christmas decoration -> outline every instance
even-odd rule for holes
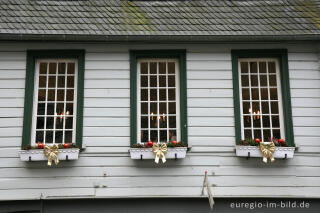
[[[172,141],[173,146],[174,145],[177,145],[177,141]]]
[[[44,152],[45,156],[48,158],[48,166],[52,166],[52,161],[54,161],[56,165],[59,163],[58,155],[59,151],[59,149],[58,145],[54,144],[53,146],[48,146],[47,144],[44,148]]]
[[[153,145],[153,142],[152,141],[148,141],[147,145],[150,147],[154,146]]]
[[[155,156],[155,163],[159,164],[159,160],[161,157],[162,163],[164,163],[166,162],[165,154],[167,153],[168,149],[166,143],[161,143],[159,144],[155,143],[152,147],[152,151]]]
[[[37,147],[40,149],[43,149],[44,148],[44,144],[42,143],[38,143]]]
[[[68,143],[66,143],[62,146],[64,146],[64,148],[69,148],[70,144]]]
[[[274,162],[274,159],[273,154],[275,151],[275,146],[273,142],[263,142],[261,143],[260,144],[260,149],[263,155],[263,162],[266,163],[267,163],[267,159],[270,158],[270,161],[273,162]]]
[[[261,142],[259,138],[256,138],[255,141],[256,143],[260,143]]]

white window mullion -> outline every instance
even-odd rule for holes
[[[151,119],[154,119],[150,116],[152,116],[150,110],[151,112],[150,107],[151,107],[150,100],[150,78],[151,80],[150,73],[150,62],[148,62],[147,65],[147,70],[148,82],[147,86],[148,96],[148,117],[147,115],[148,119],[148,141],[151,141],[151,134],[150,125]],[[138,119],[141,119],[141,115],[140,118]],[[141,92],[141,89],[140,90]]]
[[[263,125],[262,114],[262,108],[261,93],[260,74],[260,70],[259,66],[261,62],[257,62],[257,71],[258,87],[259,103],[259,111],[258,116],[260,120],[260,125],[261,137],[261,141],[264,141],[264,134],[263,129],[264,129]]]
[[[54,120],[53,129],[53,144],[55,144],[55,140],[56,128],[56,117],[55,117],[57,110],[56,111],[57,105],[57,96],[58,80],[58,71],[59,63],[57,63],[56,66],[56,72],[55,77],[56,75],[56,79],[55,86],[56,84],[55,92],[54,107],[54,112],[53,110],[54,115],[53,120]]]
[[[270,97],[270,88],[269,84],[270,86],[269,81],[270,81],[269,78],[269,65],[270,61],[267,61],[266,65],[267,77],[267,83],[268,99],[269,114],[270,130],[270,137],[273,138],[273,131],[272,120],[271,103],[273,103],[269,100],[271,100]]]
[[[160,102],[160,96],[159,98],[160,93],[159,84],[160,86],[159,79],[159,62],[157,62],[156,65],[157,65],[156,68],[157,70],[156,71],[157,75],[156,73],[157,83],[156,87],[157,89],[157,116],[156,120],[157,124],[157,142],[160,143],[160,121],[161,117],[160,112],[159,106],[160,108],[159,100]]]
[[[252,114],[253,110],[252,98],[251,87],[251,71],[250,62],[247,62],[248,66],[248,74],[249,90],[249,97],[250,105],[251,113],[250,111],[251,127],[251,133],[253,139],[254,137],[254,132],[253,123],[254,125],[253,120],[253,112]]]
[[[165,74],[166,82],[166,125],[167,129],[166,127],[167,137],[167,141],[169,141],[169,131],[170,133],[169,124],[169,97],[168,82],[168,61],[164,62],[166,63],[166,70]]]
[[[45,102],[45,106],[44,121],[43,142],[45,145],[46,143],[46,133],[47,127],[46,129],[47,117],[47,113],[48,101],[47,103],[48,96],[48,92],[49,76],[49,69],[50,63],[47,63],[46,80],[46,89]],[[39,92],[38,88],[36,91],[37,92]],[[38,66],[40,66],[40,63],[38,63]],[[40,67],[39,69],[38,68],[40,74]]]
[[[62,144],[66,143],[65,142],[65,133],[66,117],[66,113],[67,109],[66,111],[67,94],[67,81],[68,77],[67,72],[67,65],[65,68],[65,75],[64,73],[65,78],[64,97],[64,103],[63,112],[62,112],[63,114],[62,119],[63,117],[63,130],[64,130],[62,134]],[[74,105],[73,106],[74,108]]]

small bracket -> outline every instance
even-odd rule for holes
[[[175,153],[175,160],[177,160],[177,153]]]
[[[283,159],[283,160],[287,159],[287,153],[286,153],[284,158]]]
[[[70,160],[68,159],[68,155],[66,155],[66,161]]]
[[[141,154],[140,157],[141,161],[143,158],[143,154]]]
[[[31,156],[29,156],[29,162],[33,161],[31,160]]]
[[[248,152],[247,161],[250,157],[250,152]]]

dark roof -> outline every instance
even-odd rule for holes
[[[138,37],[150,39],[163,36],[171,38],[188,36],[192,39],[197,37],[210,38],[217,37],[233,38],[241,36],[246,38],[255,37],[311,37],[319,39],[320,31],[320,0],[157,0],[50,0],[0,0],[0,38],[17,38],[21,39],[28,38],[59,38],[77,38],[81,37],[85,40],[96,38],[103,38]]]

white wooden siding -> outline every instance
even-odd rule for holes
[[[204,171],[208,171],[212,190],[217,197],[320,197],[320,68],[319,44],[309,43],[232,44],[198,44],[178,45],[166,44],[156,45],[86,44],[68,43],[64,44],[12,43],[3,43],[0,47],[0,191],[0,200],[101,197],[172,197],[200,197]],[[86,48],[85,74],[83,142],[87,149],[81,153],[78,162],[61,162],[58,167],[48,168],[45,162],[21,162],[18,157],[22,135],[26,58],[26,49],[42,49]],[[266,165],[258,158],[247,159],[236,157],[234,149],[235,141],[231,60],[231,49],[246,49],[250,47],[255,49],[272,48],[288,48],[293,119],[295,141],[299,148],[294,158],[289,160],[278,160],[272,165]],[[129,49],[183,49],[187,49],[188,138],[192,148],[185,159],[176,161],[171,160],[165,165],[156,165],[151,161],[134,161],[129,158],[128,149],[130,145],[130,92]]]

